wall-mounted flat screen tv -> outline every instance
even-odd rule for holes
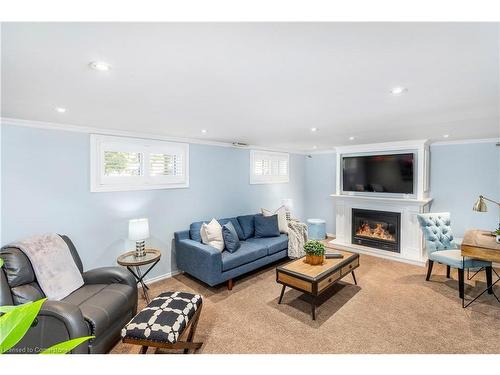
[[[362,192],[385,193],[410,194],[414,193],[414,153],[404,153],[402,154],[389,154],[358,156],[346,156],[342,157],[342,190],[348,192]]]

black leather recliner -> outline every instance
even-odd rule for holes
[[[84,285],[60,301],[45,301],[36,321],[24,337],[11,351],[12,353],[27,352],[35,353],[40,350],[66,340],[90,335],[94,335],[95,339],[90,340],[74,349],[71,353],[106,353],[115,345],[120,338],[121,330],[136,313],[137,309],[137,285],[133,276],[123,268],[115,267],[102,267],[84,272],[81,260],[74,245],[67,236],[61,236],[67,244],[74,260],[84,279]],[[0,250],[0,256],[4,261],[4,265],[0,271],[0,306],[9,305],[17,305],[31,301],[38,300],[45,297],[37,282],[33,269],[29,260],[19,249],[11,247],[5,247]]]

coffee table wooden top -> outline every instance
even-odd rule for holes
[[[334,258],[326,259],[322,265],[311,265],[305,262],[305,257],[300,258],[277,268],[278,271],[282,271],[293,274],[297,274],[313,281],[320,279],[326,275],[336,271],[353,260],[359,257],[359,254],[352,253],[345,251],[335,249],[334,251],[327,251],[327,253],[339,253],[343,255],[343,258]]]

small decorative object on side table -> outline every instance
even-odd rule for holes
[[[320,265],[324,263],[325,257],[325,248],[324,244],[316,240],[308,240],[304,246],[304,250],[306,254],[305,262],[311,265]]]
[[[136,242],[136,254],[135,254],[137,258],[146,256],[145,245],[145,241],[149,236],[149,223],[147,218],[142,218],[140,219],[135,219],[129,220],[129,239]]]
[[[133,275],[136,279],[138,284],[142,286],[144,296],[148,304],[150,300],[148,292],[149,288],[144,282],[144,277],[150,272],[159,261],[161,257],[161,252],[156,249],[144,249],[145,255],[138,257],[136,255],[136,250],[130,251],[125,253],[121,255],[117,258],[117,263],[122,266],[125,266]],[[151,266],[143,274],[140,268],[140,266],[148,265],[151,264]]]

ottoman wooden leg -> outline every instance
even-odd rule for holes
[[[189,333],[186,341],[189,343],[193,342],[193,338],[196,331],[197,326],[199,319],[200,314],[201,316],[201,309],[203,305],[201,305],[196,313],[194,320],[191,325]],[[198,344],[200,345],[192,349],[195,351],[201,347],[203,343],[193,343],[194,344]],[[187,354],[189,351],[188,347],[184,349],[184,354]]]
[[[147,350],[148,350],[148,346],[142,346],[141,349],[141,354],[146,354]]]

